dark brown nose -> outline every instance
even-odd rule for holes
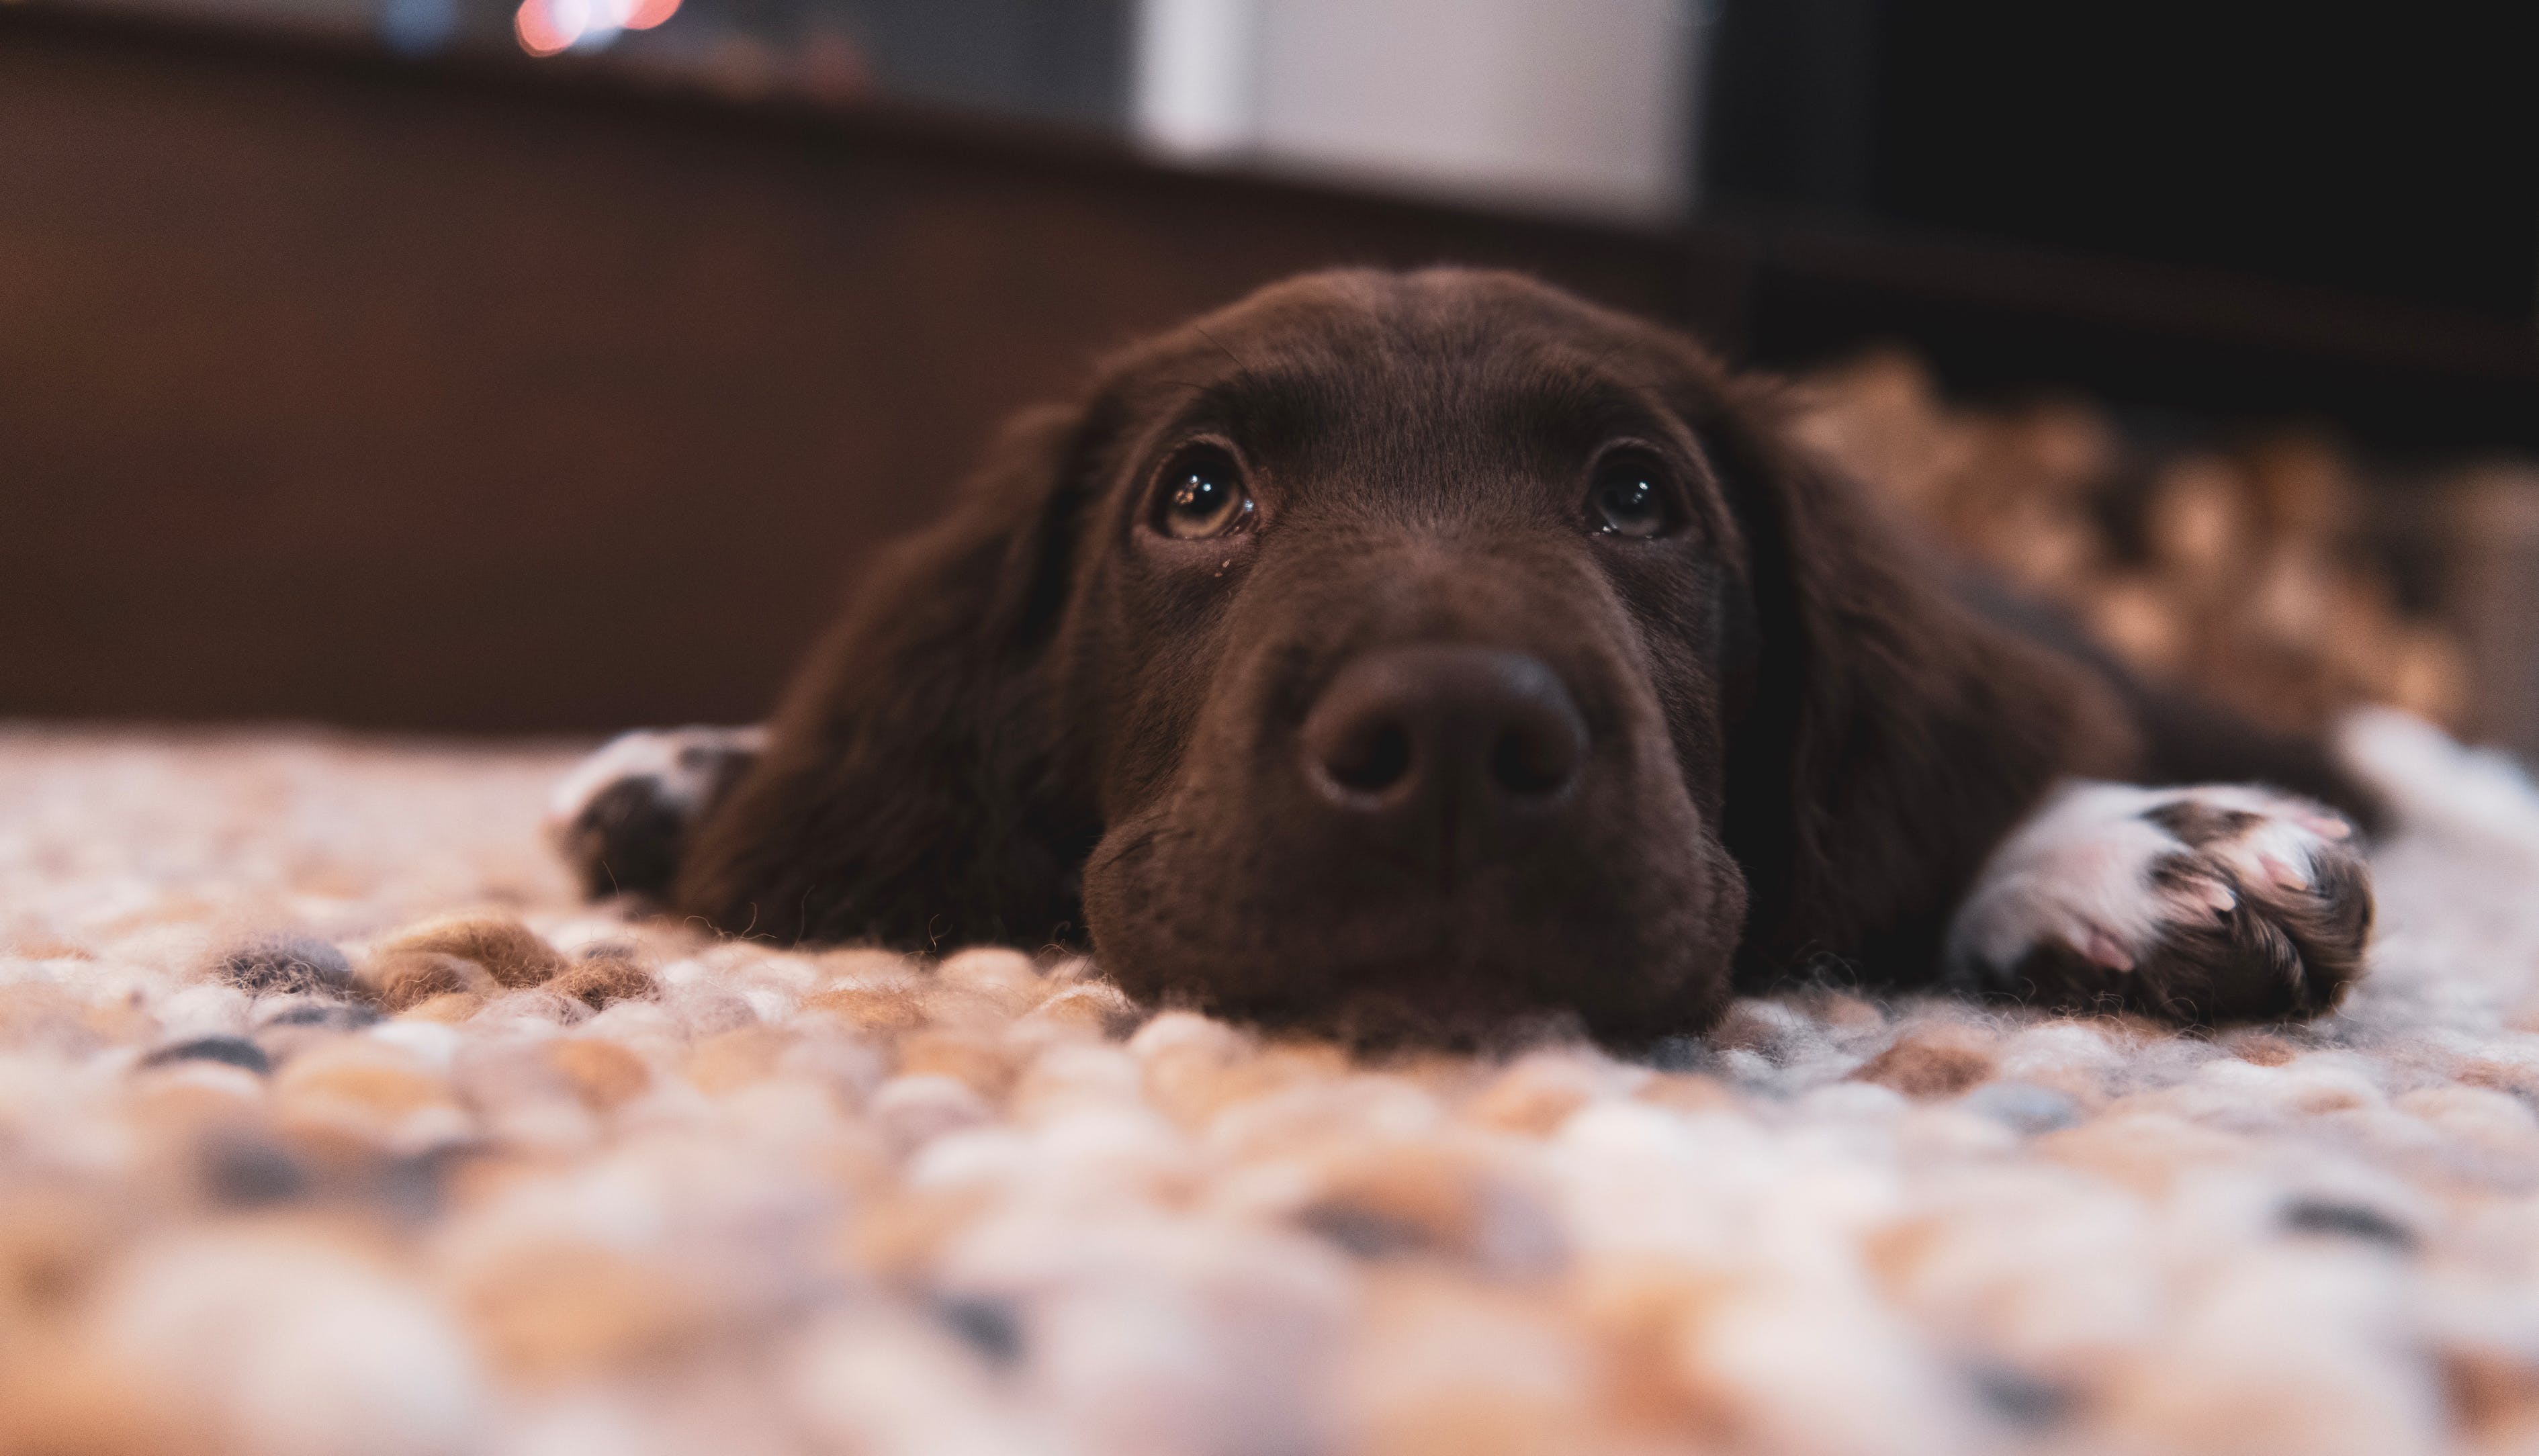
[[[1331,681],[1303,724],[1304,773],[1325,802],[1367,827],[1460,850],[1474,843],[1472,836],[1534,819],[1565,800],[1586,760],[1589,731],[1560,676],[1536,658],[1509,651],[1463,645],[1425,645],[1382,650],[1353,659]]]

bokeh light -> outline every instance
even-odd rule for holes
[[[669,20],[680,8],[681,0],[521,0],[515,16],[515,33],[520,46],[532,55],[548,56],[572,49],[589,50],[604,47],[624,32],[650,30]]]

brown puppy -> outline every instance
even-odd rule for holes
[[[1538,1007],[1571,1011],[1613,1040],[1706,1028],[1735,988],[1838,968],[1903,987],[1931,982],[2202,1020],[2309,1013],[2330,1005],[2357,966],[2370,902],[2343,821],[2314,803],[2244,790],[2142,791],[2084,781],[2266,780],[2360,810],[2363,800],[2312,746],[2277,743],[2143,690],[2091,651],[1957,583],[1857,490],[1792,451],[1766,395],[1680,336],[1509,274],[1323,274],[1287,282],[1113,359],[1080,401],[1016,421],[944,521],[885,557],[782,701],[765,741],[659,734],[618,745],[565,793],[561,817],[584,861],[734,933],[933,948],[980,940],[1083,941],[1131,994],[1267,1018],[1470,1030]]]

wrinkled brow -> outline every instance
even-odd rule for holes
[[[1247,449],[1273,451],[1310,442],[1316,431],[1340,418],[1356,390],[1349,387],[1348,371],[1274,364],[1243,367],[1185,384],[1164,410],[1158,438],[1168,440],[1204,432],[1222,433]]]
[[[1143,438],[1159,451],[1195,434],[1222,434],[1255,455],[1295,457],[1346,439],[1361,446],[1493,447],[1527,456],[1576,455],[1617,436],[1634,437],[1699,453],[1697,446],[1655,387],[1631,378],[1620,349],[1520,338],[1503,344],[1430,349],[1267,348],[1255,341],[1240,349],[1209,345],[1149,366],[1135,388],[1153,425]]]
[[[1526,444],[1567,451],[1585,451],[1615,437],[1629,436],[1697,452],[1697,444],[1659,393],[1585,356],[1564,355],[1531,362],[1515,372],[1495,390],[1494,410]]]

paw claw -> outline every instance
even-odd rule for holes
[[[2076,946],[2086,959],[2110,971],[2127,972],[2133,969],[2136,959],[2115,937],[2104,931],[2093,928],[2086,938],[2086,943]]]
[[[2305,891],[2311,886],[2308,877],[2281,857],[2262,853],[2259,857],[2261,867],[2275,885],[2288,890]]]
[[[2229,886],[2217,879],[2195,878],[2186,881],[2183,887],[2194,901],[2203,905],[2218,917],[2228,916],[2237,906],[2237,896]]]

